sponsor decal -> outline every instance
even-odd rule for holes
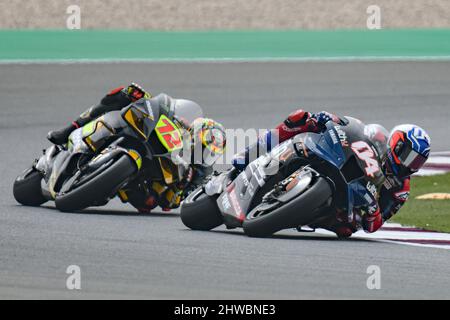
[[[222,205],[224,209],[224,211],[229,211],[227,210],[231,209],[231,205],[227,195],[226,193],[222,198]]]
[[[407,201],[409,197],[409,191],[403,191],[401,192],[395,193],[395,197],[399,200],[405,202],[403,201]]]
[[[368,208],[368,212],[371,216],[372,215],[377,212],[378,208],[378,206],[376,205],[371,205],[373,206],[369,206]]]
[[[249,183],[249,181],[245,171],[240,174],[240,175],[243,183],[245,187],[248,187]]]
[[[394,186],[395,184],[396,186],[396,181],[391,178],[390,176],[386,176],[386,178],[384,182],[384,187],[388,190],[392,189]]]
[[[369,203],[372,203],[373,201],[373,200],[369,193],[367,193],[364,195],[364,199]]]
[[[253,184],[249,184],[248,189],[247,187],[247,191],[252,198],[255,192],[255,186]]]
[[[338,144],[339,142],[339,141],[334,131],[335,130],[329,130],[328,132],[332,139],[333,143],[334,144]]]
[[[368,182],[366,186],[367,190],[371,193],[375,200],[376,198],[377,200],[378,194],[377,187],[372,183],[370,182]]]
[[[255,172],[254,171],[254,175],[258,183],[258,185],[262,187],[265,183],[265,179],[264,181],[265,176],[264,171],[263,173],[262,167],[259,166]]]
[[[244,220],[244,215],[241,207],[238,200],[235,190],[232,191],[232,192],[228,194],[231,204],[232,205],[235,212],[237,218],[242,221]]]
[[[335,126],[335,129],[338,134],[338,137],[340,141],[342,146],[344,147],[348,147],[349,145],[347,136],[344,130],[341,129],[341,126]]]
[[[289,147],[289,142],[285,142],[285,143],[280,144],[271,151],[271,154],[273,158],[279,158],[281,154],[283,154]]]
[[[152,120],[154,120],[154,116],[152,108],[149,100],[145,100],[146,105],[148,110],[149,118]]]
[[[259,159],[257,163],[252,163],[248,166],[247,170],[249,171],[250,175],[250,176],[254,176],[254,177],[259,185],[259,186],[263,186],[265,183],[264,179],[265,175],[261,166],[261,161],[260,162]]]

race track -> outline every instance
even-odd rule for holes
[[[415,247],[359,240],[339,241],[334,238],[304,235],[289,230],[269,239],[253,239],[245,237],[240,231],[227,231],[221,228],[213,232],[195,232],[186,229],[176,213],[135,214],[133,209],[115,201],[104,208],[90,209],[80,213],[60,213],[49,203],[42,208],[19,207],[12,195],[12,183],[16,175],[28,166],[46,145],[45,136],[49,130],[60,126],[97,101],[106,91],[134,80],[153,92],[165,92],[173,96],[190,98],[199,102],[207,115],[220,120],[229,128],[266,128],[274,125],[291,111],[300,106],[312,111],[328,110],[341,115],[351,115],[367,122],[379,122],[389,128],[400,122],[414,122],[427,128],[432,138],[433,151],[450,150],[447,137],[450,117],[450,62],[332,62],[326,63],[241,63],[40,65],[0,65],[0,132],[1,136],[0,233],[0,298],[82,298],[219,299],[272,298],[276,299],[327,298],[450,298],[450,250]],[[81,291],[66,290],[66,268],[70,265],[81,266]],[[376,264],[381,267],[381,290],[367,290],[367,267]]]

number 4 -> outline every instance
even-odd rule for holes
[[[352,144],[351,147],[354,153],[362,160],[366,163],[366,174],[371,177],[374,177],[374,174],[380,170],[378,162],[374,157],[374,153],[373,151],[367,143],[363,141],[359,141]]]

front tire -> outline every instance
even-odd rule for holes
[[[43,196],[41,186],[41,182],[43,178],[42,174],[33,168],[30,168],[25,171],[19,176],[15,180],[13,188],[13,194],[16,201],[23,205],[28,206],[39,206],[48,200]]]
[[[316,218],[319,211],[317,209],[323,206],[329,200],[332,195],[332,190],[328,182],[323,178],[319,177],[311,187],[294,199],[282,206],[259,216],[251,216],[259,208],[257,207],[250,212],[243,224],[244,233],[251,237],[267,237],[281,230],[289,228],[293,228],[310,223]]]
[[[210,196],[206,194],[202,188],[199,188],[193,192],[183,201],[180,212],[181,219],[184,225],[193,230],[209,231],[223,224],[223,219],[216,202],[218,196]]]
[[[80,186],[66,193],[56,196],[55,203],[56,207],[61,211],[74,211],[81,210],[93,205],[97,202],[103,202],[132,175],[137,171],[136,165],[132,159],[127,155],[123,155],[110,166],[93,178]]]

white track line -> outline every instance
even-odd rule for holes
[[[156,63],[251,63],[274,62],[352,62],[356,61],[367,62],[377,62],[384,61],[388,62],[392,61],[399,62],[430,61],[450,61],[450,56],[341,56],[335,57],[266,57],[244,58],[222,57],[224,58],[151,58],[147,59],[143,58],[112,58],[90,59],[4,59],[0,59],[0,64],[16,64],[20,65],[37,64],[97,64],[120,63],[147,63],[151,64]]]
[[[358,239],[381,242],[393,243],[397,244],[442,249],[450,250],[450,233],[427,232],[423,231],[399,231],[379,230],[374,233],[366,233],[363,231],[359,231],[352,235],[351,239]],[[322,229],[318,229],[314,232],[317,234],[329,236],[335,236],[335,233]],[[386,223],[384,227],[391,227],[402,228],[402,226],[398,224]],[[448,241],[449,244],[437,244],[432,242],[435,241]],[[424,243],[415,243],[414,240],[424,241]]]
[[[421,169],[417,174],[414,175],[419,176],[429,176],[445,174],[450,171],[446,170],[444,170],[424,168],[425,169]]]
[[[427,176],[431,175],[444,174],[448,172],[450,172],[450,170],[444,167],[445,168],[440,168],[439,165],[450,165],[450,152],[446,151],[441,151],[443,152],[435,152],[431,153],[429,158],[425,165],[424,166],[416,175],[421,176]]]

